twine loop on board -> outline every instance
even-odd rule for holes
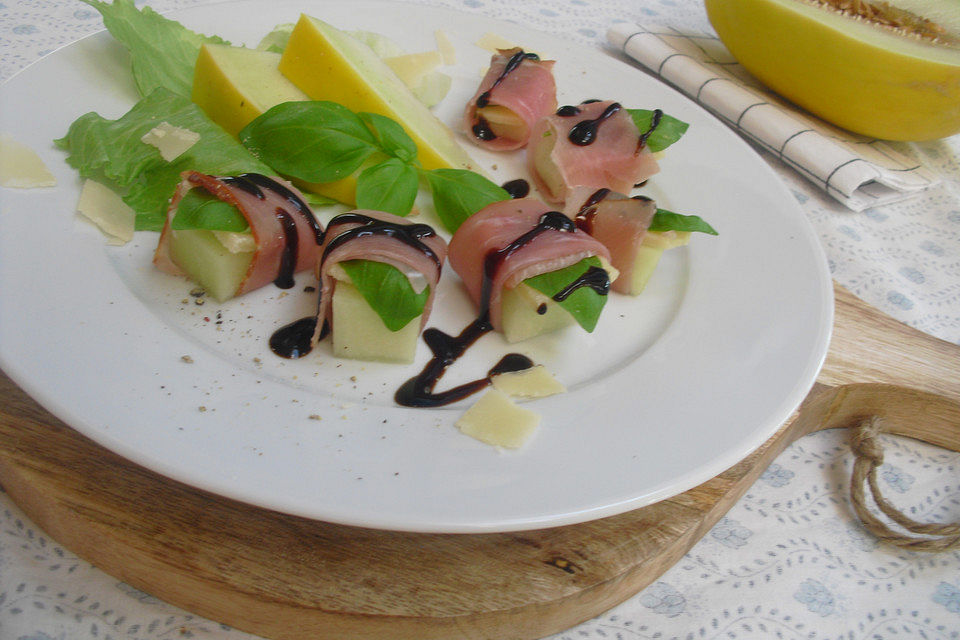
[[[874,535],[883,541],[914,551],[943,551],[960,548],[960,523],[920,523],[905,516],[883,497],[877,481],[877,470],[883,463],[883,448],[877,436],[883,432],[880,418],[873,415],[852,428],[850,444],[852,451],[856,457],[852,473],[850,493],[854,510],[864,526]],[[864,486],[865,482],[869,487],[874,503],[884,515],[908,532],[926,537],[913,536],[895,531],[873,514],[867,507]]]

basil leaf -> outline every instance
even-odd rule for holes
[[[387,154],[409,163],[415,162],[418,152],[416,144],[399,123],[387,117],[372,113],[358,113],[359,116],[369,128],[377,140],[380,150]]]
[[[419,178],[416,169],[397,158],[391,158],[363,170],[357,178],[356,197],[357,208],[378,210],[402,216],[409,215],[418,191]]]
[[[646,146],[653,152],[657,152],[667,148],[681,138],[688,128],[689,124],[664,113],[655,129],[651,132],[646,141]],[[643,109],[627,109],[638,129],[642,134],[650,130],[653,123],[654,111]]]
[[[718,235],[717,231],[699,216],[678,214],[670,211],[658,208],[652,220],[648,230],[657,232],[666,231],[670,231],[699,232],[711,235]]]
[[[239,232],[249,232],[249,226],[246,220],[235,206],[221,200],[200,187],[196,187],[186,192],[178,204],[177,211],[171,223],[171,228],[179,230],[200,229]]]
[[[105,26],[113,37],[129,50],[134,80],[141,96],[146,96],[158,87],[163,87],[185,97],[191,96],[195,64],[202,43],[227,43],[219,37],[198,34],[161,15],[149,7],[138,9],[132,0],[115,0],[111,3],[94,0],[81,0],[101,13]]]
[[[163,88],[157,88],[118,120],[108,120],[93,112],[85,114],[72,123],[66,135],[54,143],[68,152],[67,162],[85,178],[92,178],[110,187],[136,212],[136,229],[141,230],[161,231],[166,219],[168,201],[181,179],[181,171],[193,170],[216,175],[233,175],[250,172],[272,175],[277,173],[253,156],[231,136],[211,121],[201,109],[187,98]],[[172,162],[165,161],[155,148],[141,141],[142,136],[164,121],[200,134],[199,141]]]
[[[601,312],[609,296],[600,294],[589,287],[584,286],[578,288],[562,301],[556,301],[564,310],[571,314],[581,327],[591,333],[596,326]],[[596,257],[588,257],[573,265],[554,271],[527,278],[524,283],[547,296],[551,299],[573,283],[592,267],[601,267],[600,259]]]
[[[453,233],[469,217],[492,202],[510,199],[510,195],[501,187],[484,177],[471,171],[460,169],[436,169],[425,172],[437,215],[447,230]]]
[[[339,263],[344,269],[354,285],[374,311],[379,315],[388,329],[392,331],[398,331],[422,314],[431,289],[428,285],[419,294],[415,292],[408,278],[398,269],[390,264],[368,260],[352,260]]]
[[[256,118],[240,131],[239,138],[244,146],[281,174],[309,182],[332,182],[348,176],[358,169],[365,159],[378,150],[377,141],[361,119],[353,112],[339,104],[326,101],[295,101],[278,104]]]

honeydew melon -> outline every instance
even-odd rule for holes
[[[503,290],[501,297],[501,326],[504,337],[508,342],[513,343],[558,330],[574,324],[574,318],[555,301],[524,283],[514,288]]]
[[[705,0],[708,17],[723,42],[742,65],[773,90],[816,115],[840,127],[871,137],[893,140],[916,141],[940,138],[960,132],[960,6],[956,0],[903,0],[843,3],[852,8],[845,13],[837,9],[838,0]],[[902,26],[895,28],[879,24],[887,14]],[[870,12],[881,17],[873,20],[862,18]],[[858,10],[860,18],[847,15]]]
[[[213,231],[201,229],[177,230],[171,228],[169,242],[170,256],[174,263],[183,270],[190,279],[200,285],[207,293],[218,301],[223,302],[235,296],[245,277],[255,251],[232,252],[222,244]]]
[[[456,141],[452,133],[411,91],[380,57],[364,43],[320,20],[302,14],[292,32],[279,64],[279,70],[312,99],[334,101],[354,111],[378,113],[401,123],[417,145],[419,161],[425,169],[450,168],[475,169],[474,163]]]
[[[660,261],[665,250],[685,245],[689,242],[690,232],[664,231],[666,232],[647,232],[644,237],[637,252],[633,269],[630,275],[628,295],[639,295],[645,288]]]
[[[337,357],[394,363],[411,363],[415,355],[421,324],[419,316],[411,320],[401,329],[395,332],[388,329],[378,314],[372,309],[358,289],[349,281],[336,279],[332,299],[332,314],[331,335],[333,352]]]

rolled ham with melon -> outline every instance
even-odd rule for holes
[[[527,145],[533,127],[537,121],[553,112],[557,107],[556,86],[552,71],[554,60],[540,60],[536,54],[526,52],[519,48],[498,50],[492,57],[490,66],[476,92],[467,104],[464,114],[463,127],[468,138],[479,146],[496,151],[507,151],[519,149]]]
[[[290,288],[294,285],[293,274],[313,267],[319,255],[322,229],[300,192],[285,180],[250,173],[233,176],[215,176],[193,171],[186,171],[172,196],[153,261],[159,270],[176,275],[185,275],[199,284],[220,302],[273,283],[282,288]],[[175,221],[182,204],[193,199],[199,194],[214,204],[218,202],[234,207],[246,222],[248,228],[243,231],[218,231],[205,228],[179,228]]]
[[[597,189],[606,188],[618,193],[629,193],[633,187],[660,170],[653,153],[646,147],[644,134],[639,131],[628,111],[615,101],[587,101],[576,106],[564,106],[551,115],[540,120],[533,128],[527,152],[527,165],[534,182],[541,194],[548,202],[563,205],[574,188],[581,187]]]
[[[578,227],[600,242],[609,250],[613,267],[619,271],[619,276],[610,286],[615,292],[636,296],[643,291],[661,257],[664,250],[684,245],[689,242],[690,232],[670,230],[662,231],[651,231],[650,227],[657,212],[657,203],[647,196],[630,196],[604,188],[578,187],[572,190],[568,198],[565,213],[573,219]]]
[[[603,268],[607,289],[610,281],[616,278],[616,271],[610,266],[610,252],[603,244],[578,228],[570,218],[532,197],[495,202],[475,213],[460,226],[450,241],[449,252],[450,265],[461,278],[469,294],[479,311],[479,317],[504,334],[508,341],[514,342],[572,324],[565,312],[556,306],[556,302],[524,285],[531,278],[575,265],[587,258],[596,257]]]
[[[334,217],[328,224],[316,268],[316,274],[320,284],[315,341],[321,337],[324,325],[331,330],[334,354],[343,357],[391,362],[412,362],[418,337],[430,315],[437,286],[447,255],[447,242],[428,225],[412,222],[400,216],[374,210],[354,210]],[[357,283],[345,266],[370,262],[390,265],[408,279],[412,288],[419,294],[427,292],[419,318],[413,316],[400,327],[391,328],[375,310],[377,305],[363,295],[373,295]],[[384,295],[390,295],[391,288],[380,287]]]

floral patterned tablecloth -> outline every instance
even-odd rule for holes
[[[788,448],[734,507],[686,556],[641,593],[597,618],[553,637],[557,639],[741,638],[827,639],[905,638],[960,639],[960,551],[923,555],[880,545],[852,516],[846,491],[852,461],[845,433],[823,432],[806,437]],[[820,235],[835,280],[863,299],[900,320],[946,340],[960,344],[960,136],[941,141],[897,146],[943,177],[942,184],[909,201],[856,213],[845,209],[769,155],[764,156],[777,171]],[[31,522],[0,491],[0,637],[4,640],[52,640],[197,638],[207,640],[247,640],[252,636],[185,612],[104,574],[57,544]],[[701,3],[695,0],[537,0],[521,3],[504,0],[423,0],[424,4],[443,6],[525,24],[590,46],[606,48],[606,29],[619,21],[659,22],[687,32],[712,33]],[[942,522],[960,520],[960,455],[904,439],[883,438],[887,458],[879,474],[883,492],[908,515],[916,520]],[[5,80],[44,54],[102,28],[98,12],[77,0],[0,0],[0,80]],[[161,12],[202,4],[209,0],[154,0],[148,3]]]

